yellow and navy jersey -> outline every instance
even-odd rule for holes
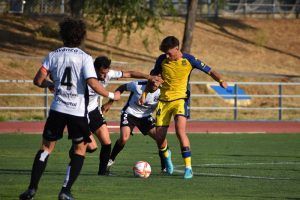
[[[184,99],[189,98],[190,94],[189,87],[189,81],[191,72],[195,68],[200,70],[208,74],[210,72],[211,68],[193,56],[189,54],[184,53],[181,59],[174,61],[170,61],[165,54],[160,55],[157,59],[154,68],[151,72],[154,76],[155,75],[161,74],[162,78],[163,78],[164,82],[161,87],[161,94],[158,100],[165,101],[171,101],[179,99]]]

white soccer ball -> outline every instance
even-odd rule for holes
[[[151,167],[149,163],[145,161],[139,161],[137,162],[136,162],[134,167],[133,168],[133,172],[135,177],[146,178],[148,178],[150,176],[151,172]]]

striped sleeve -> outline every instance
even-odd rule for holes
[[[184,54],[184,56],[183,57],[187,59],[191,64],[193,68],[196,68],[208,74],[211,70],[211,67],[207,65],[193,56],[188,54]]]
[[[153,75],[157,75],[162,73],[162,63],[165,58],[166,58],[166,54],[164,54],[160,55],[157,59],[154,67],[151,71],[150,74]]]

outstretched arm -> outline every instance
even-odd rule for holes
[[[97,93],[105,97],[107,97],[114,100],[119,100],[120,98],[120,94],[119,92],[111,93],[113,92],[108,92],[99,82],[96,78],[91,78],[87,79],[87,84]]]
[[[219,82],[220,86],[224,88],[227,88],[228,84],[223,80],[222,79],[220,74],[213,70],[210,70],[208,74],[216,81]]]
[[[115,100],[110,99],[109,101],[102,105],[101,110],[104,115],[107,111],[108,112],[114,101]],[[127,89],[126,84],[124,84],[120,86],[115,90],[115,93],[119,93],[120,96],[126,89]]]
[[[121,77],[126,78],[139,78],[146,79],[150,81],[154,81],[160,78],[157,77],[159,76],[156,76],[150,75],[135,71],[123,71],[123,76]]]

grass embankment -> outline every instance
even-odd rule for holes
[[[199,20],[196,25],[191,53],[218,71],[222,73],[225,80],[231,82],[259,81],[276,82],[284,82],[299,81],[300,71],[300,44],[298,39],[300,31],[300,20],[294,19],[220,19],[216,20]],[[5,39],[0,45],[0,79],[19,79],[32,80],[44,56],[50,51],[61,45],[57,31],[57,22],[61,18],[37,17],[33,18],[16,16],[1,16],[0,23],[0,36]],[[158,47],[161,39],[168,35],[174,35],[182,39],[184,24],[180,19],[175,22],[170,20],[165,20],[161,27],[162,33],[158,34],[148,29],[133,34],[129,40],[124,39],[121,43],[116,44],[116,33],[112,32],[104,42],[101,28],[94,28],[93,24],[89,24],[88,35],[84,49],[94,57],[101,55],[108,55],[114,62],[113,67],[117,69],[136,70],[147,73],[152,68],[155,58],[160,54]],[[43,97],[4,97],[0,96],[0,106],[44,106]],[[0,120],[10,120],[19,119],[34,120],[43,118],[43,111],[10,111],[1,111]],[[40,93],[44,91],[29,84],[6,84],[0,83],[0,93]],[[196,111],[191,113],[194,119],[232,119],[232,111],[221,110],[223,111]],[[239,119],[277,119],[277,111],[255,111],[247,110],[240,112]],[[212,106],[228,107],[233,106],[217,98],[203,98],[192,101],[192,106]],[[277,94],[278,88],[274,87],[241,86],[249,94]],[[272,107],[278,104],[278,98],[252,98],[251,107]],[[213,81],[208,77],[198,72],[194,71],[191,77],[191,81]],[[283,105],[287,107],[299,107],[299,98],[284,99]],[[285,111],[284,119],[299,119],[300,111]],[[210,93],[205,86],[192,87],[192,93]],[[282,94],[296,94],[300,87],[285,87]],[[107,114],[108,120],[117,120],[118,113]],[[116,84],[109,88],[114,89]],[[122,106],[124,101],[117,105]]]

